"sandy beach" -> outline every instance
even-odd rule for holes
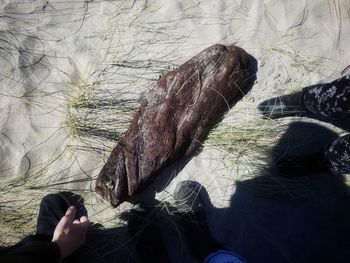
[[[235,244],[229,226],[224,210],[232,205],[232,196],[236,193],[237,185],[256,178],[267,163],[266,152],[275,144],[292,121],[306,122],[311,120],[296,117],[277,120],[262,119],[256,108],[258,103],[273,96],[286,94],[312,84],[334,80],[350,63],[350,2],[345,0],[293,1],[184,0],[180,1],[148,0],[136,1],[65,1],[61,0],[25,1],[5,0],[0,3],[0,133],[0,245],[13,244],[29,233],[33,233],[40,200],[45,194],[60,191],[71,191],[82,195],[91,220],[108,228],[124,224],[117,216],[131,205],[126,202],[115,210],[94,192],[95,181],[110,152],[126,131],[134,111],[160,75],[180,65],[205,48],[216,43],[241,46],[258,61],[257,79],[251,91],[227,113],[224,119],[209,135],[203,146],[203,151],[195,157],[181,170],[170,166],[164,173],[176,176],[171,181],[154,183],[157,199],[164,203],[172,201],[174,189],[179,182],[190,179],[201,183],[207,191],[214,208],[220,210],[219,226],[215,225],[215,216],[209,219],[214,236],[234,248]],[[345,131],[331,126],[326,126],[341,135]],[[275,249],[292,258],[290,251]],[[286,240],[270,238],[281,245]]]

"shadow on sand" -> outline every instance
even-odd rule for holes
[[[295,165],[279,167],[275,164],[283,160],[288,160],[316,153],[338,136],[320,125],[301,122],[296,122],[291,124],[276,146],[272,150],[270,154],[270,165],[261,175],[253,179],[237,183],[235,192],[231,199],[230,208],[218,209],[209,206],[208,215],[208,221],[215,239],[225,244],[226,248],[231,250],[243,256],[249,262],[299,262],[349,262],[350,256],[350,206],[349,189],[346,185],[342,176],[315,169],[306,169],[300,165]]]
[[[205,204],[208,223],[213,237],[227,249],[238,253],[250,263],[267,262],[271,263],[292,262],[304,263],[315,262],[349,262],[350,256],[350,206],[349,189],[344,182],[343,176],[333,174],[329,172],[305,169],[301,166],[284,166],[280,167],[275,164],[285,159],[306,156],[317,152],[338,136],[320,125],[302,122],[296,122],[291,124],[276,146],[270,152],[270,165],[256,178],[237,183],[235,192],[231,199],[230,208],[215,208],[211,203],[206,191],[203,187],[200,193]],[[186,242],[186,233],[181,232],[169,212],[155,207],[151,214],[137,224],[137,231],[133,230],[135,235],[130,235],[131,220],[128,226],[105,230],[92,229],[89,234],[84,254],[90,262],[140,262],[136,252],[139,247],[138,242],[143,240],[143,244],[147,244],[147,240],[153,240],[160,249],[156,251],[148,250],[149,254],[141,257],[155,258],[154,262],[197,262],[190,257]],[[154,228],[148,229],[142,227],[153,223]]]

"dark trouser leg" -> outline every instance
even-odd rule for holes
[[[160,231],[158,219],[156,215],[155,209],[149,209],[149,208],[144,211],[140,211],[132,210],[128,213],[128,231],[131,237],[136,240],[136,250],[140,258],[141,262],[166,263],[171,261],[167,252],[162,235]]]
[[[61,192],[54,194],[49,194],[43,198],[40,204],[40,208],[38,217],[37,221],[37,225],[36,236],[45,236],[51,239],[57,225],[60,220],[65,214],[67,210],[70,205],[74,205],[77,209],[75,219],[77,219],[83,216],[87,216],[87,212],[84,203],[84,199],[79,195],[75,194],[71,192]]]
[[[39,213],[37,220],[37,224],[36,235],[43,238],[52,239],[53,234],[56,227],[61,218],[65,215],[67,208],[68,210],[69,204],[65,198],[58,194],[49,194],[43,198],[40,204],[40,208]]]
[[[341,174],[344,173],[350,173],[350,134],[348,134],[342,137],[341,137],[336,140],[325,150],[324,154],[325,160],[327,164],[331,171]]]
[[[206,221],[203,221],[201,213],[197,212],[188,212],[186,213],[181,213],[177,214],[179,222],[183,230],[184,235],[186,239],[191,253],[199,262],[203,262],[206,257],[212,253],[220,249],[224,248],[217,242],[212,237]]]
[[[330,83],[315,85],[308,87],[304,88],[303,99],[303,103],[306,109],[311,112],[315,114],[319,114],[331,120],[336,120],[341,119],[345,121],[350,121],[350,75],[338,79]]]
[[[41,201],[40,206],[37,222],[36,234],[28,236],[15,245],[19,246],[31,241],[35,240],[36,241],[52,241],[53,234],[57,224],[64,215],[69,206],[69,204],[65,197],[64,197],[59,194],[49,194],[44,197]]]
[[[205,207],[211,205],[209,197],[204,187],[198,183],[193,181],[183,181],[177,185],[174,196],[176,205],[178,210],[177,217],[179,221],[191,252],[194,257],[201,262],[210,254],[222,248],[220,244],[213,239],[207,223]]]
[[[309,111],[313,113],[322,115],[330,120],[339,120],[344,123],[350,123],[350,75],[347,75],[336,80],[330,83],[311,86],[304,89],[303,98],[304,105],[307,109]],[[350,136],[347,135],[336,140],[325,150],[324,155],[327,166],[335,173],[350,173]]]

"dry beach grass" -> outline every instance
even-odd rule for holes
[[[273,146],[292,118],[277,121],[262,119],[256,111],[256,105],[264,99],[297,90],[303,86],[337,77],[350,60],[350,51],[348,44],[350,29],[349,1],[199,1],[115,1],[21,1],[9,0],[0,3],[0,107],[1,111],[0,126],[0,245],[12,244],[25,235],[33,232],[39,201],[45,194],[65,190],[73,191],[83,196],[92,221],[110,227],[123,223],[117,219],[120,212],[128,208],[128,203],[114,210],[93,192],[96,177],[111,150],[126,131],[133,113],[140,100],[159,76],[182,63],[204,48],[214,43],[237,44],[258,59],[258,71],[257,80],[251,92],[228,113],[225,118],[209,135],[203,146],[204,150],[190,162],[158,197],[163,205],[172,201],[172,191],[177,182],[188,179],[197,180],[206,187],[215,206],[226,207],[235,189],[235,182],[254,177],[265,165],[264,155]]]

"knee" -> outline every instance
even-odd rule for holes
[[[42,198],[40,206],[42,207],[44,206],[48,207],[52,207],[61,206],[61,205],[66,203],[65,201],[60,195],[56,194],[48,194]]]

